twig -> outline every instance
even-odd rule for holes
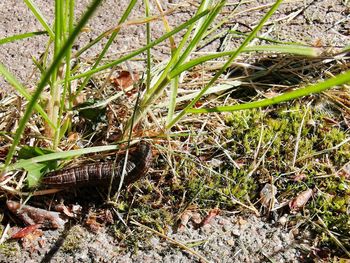
[[[335,150],[339,148],[343,145],[349,142],[350,141],[350,137],[349,137],[340,143],[334,146],[324,150],[311,154],[301,157],[295,161],[298,161],[296,162],[303,160],[319,155],[326,153],[330,151]]]
[[[336,237],[336,236],[331,233],[331,232],[327,227],[323,220],[318,216],[317,215],[318,219],[318,220],[321,224],[321,225],[323,228],[331,238],[332,239],[334,240],[337,245],[339,245],[339,246],[345,253],[348,257],[350,257],[350,253],[344,246]]]
[[[6,227],[3,232],[0,240],[0,244],[4,243],[7,237],[7,233],[10,227],[10,226],[9,222],[6,226]]]
[[[304,123],[305,121],[306,115],[308,112],[308,107],[304,114],[300,125],[298,131],[294,153],[292,164],[292,167],[295,167],[296,160],[298,152],[299,144],[301,136],[303,125],[304,127]]]
[[[261,163],[264,159],[267,153],[275,140],[279,134],[277,132],[274,137],[269,143],[268,147],[267,148],[261,157],[258,161],[254,166],[251,171],[247,174],[247,177],[251,177],[253,174],[257,169],[260,165]]]

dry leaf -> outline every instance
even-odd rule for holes
[[[88,217],[85,222],[86,226],[88,226],[91,231],[95,233],[97,233],[102,226],[102,224],[98,222],[97,221],[96,215],[90,213]]]
[[[125,89],[133,85],[133,83],[138,81],[139,80],[139,76],[138,73],[134,72],[132,76],[129,71],[121,71],[119,74],[119,76],[115,78],[111,78],[112,83],[118,88]]]
[[[211,210],[210,210],[209,214],[202,220],[201,225],[203,226],[210,223],[210,221],[220,213],[220,209],[216,208],[215,208]]]
[[[42,209],[26,205],[21,206],[21,204],[17,202],[13,201],[7,201],[7,206],[9,210],[20,218],[25,224],[30,225],[34,225],[39,224],[43,228],[63,228],[67,220],[60,217],[60,213],[56,212],[49,211]]]
[[[73,211],[73,207],[71,208],[68,207],[63,204],[60,204],[55,206],[55,210],[64,214],[68,217],[72,218],[76,218],[78,213],[79,213],[79,212],[81,209],[76,211],[78,212],[77,214],[76,212]]]
[[[194,223],[198,225],[199,224],[203,221],[202,220],[200,213],[196,212],[194,212],[193,214],[192,212],[192,216],[191,219]]]
[[[24,248],[31,253],[32,253],[36,252],[38,247],[37,246],[38,242],[40,242],[40,238],[43,234],[43,232],[39,229],[35,229],[35,230],[31,232],[22,238],[21,239],[23,248]]]
[[[299,195],[289,202],[289,206],[291,210],[295,211],[300,209],[303,208],[310,198],[312,197],[313,191],[312,189],[308,189],[308,190],[301,192]]]
[[[89,227],[92,232],[97,233],[101,227],[105,225],[106,223],[111,224],[115,223],[114,222],[113,216],[110,210],[106,209],[101,209],[103,210],[95,211],[90,210],[90,211],[87,218],[85,222],[86,226]]]
[[[182,232],[185,228],[192,216],[192,212],[188,210],[187,210],[183,212],[180,218],[180,222],[181,221],[178,228],[178,231]]]
[[[34,224],[36,225],[30,225],[21,229],[15,233],[11,235],[11,239],[20,239],[27,236],[29,234],[33,232],[39,228],[40,228],[40,225],[38,224]]]
[[[69,143],[73,143],[77,142],[80,138],[80,137],[79,133],[75,132],[70,132],[68,135],[67,142]]]

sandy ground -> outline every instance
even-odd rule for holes
[[[307,233],[300,234],[296,229],[287,229],[282,222],[267,220],[248,214],[227,213],[217,217],[207,226],[197,229],[190,225],[183,232],[169,231],[168,237],[187,244],[198,242],[203,243],[192,248],[211,262],[270,262],[299,262],[305,260],[304,247],[312,247],[312,237]],[[67,234],[57,231],[46,231],[41,238],[42,242],[33,249],[22,249],[20,244],[13,242],[13,247],[19,247],[13,252],[5,253],[0,250],[0,262],[67,262],[192,262],[198,258],[182,250],[156,235],[147,241],[140,241],[135,252],[126,251],[106,228],[95,234],[80,226],[75,226],[67,233],[78,233],[77,246],[72,250],[63,249]],[[308,0],[283,5],[275,15],[273,22],[263,29],[266,36],[280,40],[327,47],[342,47],[349,43],[349,6],[346,6],[346,1],[312,1]],[[0,50],[0,61],[23,83],[28,87],[34,87],[38,79],[31,57],[38,58],[45,48],[47,37],[38,35],[37,37],[3,45]],[[20,33],[43,30],[22,1],[16,0],[0,1],[0,38]],[[82,34],[76,45],[81,47],[102,32],[116,25],[116,22],[127,5],[127,1],[107,0],[97,11],[94,17],[89,23],[89,31]],[[131,26],[122,30],[118,39],[107,54],[109,58],[117,57],[143,45],[145,41],[145,32],[142,26]],[[237,29],[246,32],[248,26],[255,25],[267,8],[247,11],[258,3],[241,6],[238,10],[239,14],[232,19],[232,26],[240,22]],[[180,4],[180,8],[169,17],[171,25],[179,24],[189,18],[193,7],[184,1],[164,1],[164,8],[172,8]],[[49,22],[53,17],[53,1],[36,0],[35,2]],[[168,56],[169,48],[165,45],[157,48],[153,53],[155,60],[162,60]],[[100,43],[86,53],[83,58],[87,61],[97,55],[101,49]],[[152,28],[154,37],[160,36],[164,32],[161,23],[157,21]],[[90,1],[85,0],[76,0],[78,17]],[[2,94],[11,91],[11,87],[0,76],[0,90]],[[218,39],[199,51],[215,50],[221,46]],[[133,18],[142,17],[144,12],[140,4],[133,13]],[[228,48],[236,47],[237,41],[233,39],[228,44]],[[140,63],[134,62],[131,67],[142,68]],[[273,1],[261,1],[258,6],[265,5]]]

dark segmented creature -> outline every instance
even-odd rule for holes
[[[124,164],[125,154],[117,157],[116,161],[103,162],[86,164],[76,167],[56,171],[49,173],[43,178],[42,183],[44,185],[59,188],[76,187],[96,184],[109,183],[113,175],[114,177],[114,182],[119,183]],[[152,151],[151,146],[149,143],[142,141],[137,146],[135,150],[131,152],[127,161],[124,182],[127,185],[134,182],[146,174],[150,165],[152,158]]]

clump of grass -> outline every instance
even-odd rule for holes
[[[10,124],[4,133],[7,149],[3,170],[8,171],[6,184],[0,187],[7,194],[32,196],[30,192],[24,192],[24,177],[29,187],[37,185],[45,171],[56,165],[57,160],[66,161],[73,157],[119,149],[118,143],[146,137],[154,139],[160,157],[154,162],[154,171],[147,182],[138,184],[119,199],[116,208],[123,212],[128,211],[128,218],[153,227],[162,234],[168,224],[174,224],[180,213],[192,205],[204,210],[216,207],[229,210],[238,206],[258,213],[259,190],[268,182],[277,186],[278,192],[277,198],[280,203],[290,200],[299,192],[309,188],[318,189],[318,193],[314,200],[306,205],[304,213],[322,218],[327,229],[347,231],[348,210],[348,180],[340,175],[339,170],[349,159],[348,132],[340,126],[328,122],[335,116],[301,104],[286,105],[281,103],[319,92],[350,82],[350,71],[334,57],[332,68],[323,69],[316,84],[312,82],[314,75],[312,71],[304,71],[305,63],[288,63],[288,70],[259,65],[259,71],[251,72],[245,68],[238,74],[232,63],[246,53],[258,52],[253,56],[280,53],[318,57],[317,65],[327,67],[331,62],[324,63],[318,49],[293,44],[248,46],[282,1],[278,0],[236,49],[193,57],[202,40],[210,41],[213,28],[226,1],[202,1],[191,19],[171,29],[161,7],[157,6],[161,15],[150,16],[149,2],[145,1],[146,17],[133,21],[127,20],[137,1],[131,1],[115,28],[105,32],[75,54],[71,50],[72,44],[101,1],[95,0],[74,28],[74,1],[68,2],[56,0],[55,27],[49,26],[43,16],[30,1],[26,1],[48,35],[50,43],[54,43],[51,59],[49,50],[44,54],[45,62],[43,68],[37,63],[42,75],[35,92],[31,94],[5,67],[0,64],[0,72],[22,97],[30,102],[24,111],[22,103],[19,108],[25,113],[13,130]],[[147,54],[146,79],[134,84],[136,91],[131,96],[121,91],[116,98],[108,88],[89,86],[89,80],[102,78],[101,83],[106,83],[106,75],[96,75],[106,70],[111,70],[144,53]],[[117,59],[101,65],[106,53],[124,26],[146,24],[147,42],[145,46]],[[114,114],[112,105],[119,107],[122,102],[112,102],[117,98],[128,104],[126,116],[128,120],[122,123],[122,135],[116,142],[101,146],[105,129],[112,121],[108,116],[108,110]],[[74,70],[71,66],[73,57],[78,58],[87,50],[107,36],[109,40],[93,64],[83,72]],[[171,57],[159,65],[152,67],[152,49],[167,39],[171,42]],[[151,42],[150,27],[152,21],[163,18],[165,34]],[[33,148],[28,159],[22,158],[17,150],[29,142],[46,150]],[[75,236],[67,240],[66,250],[71,252],[77,249]],[[255,96],[246,95],[237,97],[235,90],[249,88]],[[34,35],[27,34],[1,40],[0,44]],[[51,92],[47,109],[42,95],[45,89]],[[209,61],[224,59],[213,71]],[[180,43],[175,43],[173,36],[184,30]],[[337,95],[329,94],[334,103],[344,103]],[[304,181],[295,182],[294,177],[302,173],[306,175]],[[82,105],[77,105],[76,101],[80,95],[87,98]],[[75,92],[72,88],[74,80],[79,80],[79,87]],[[294,58],[273,56],[279,62]],[[181,93],[182,86],[196,87]],[[14,173],[21,169],[27,170],[28,175]],[[341,242],[347,242],[349,238],[345,235],[340,238]],[[72,133],[79,138],[70,143]],[[87,105],[89,95],[94,101]],[[341,113],[348,114],[343,106]],[[31,115],[34,109],[39,115]],[[147,88],[141,90],[143,82]],[[269,106],[266,110],[256,109]],[[224,24],[225,18],[217,24]],[[166,91],[171,96],[163,96]],[[282,104],[272,108],[272,104]],[[39,133],[44,130],[45,136]]]

